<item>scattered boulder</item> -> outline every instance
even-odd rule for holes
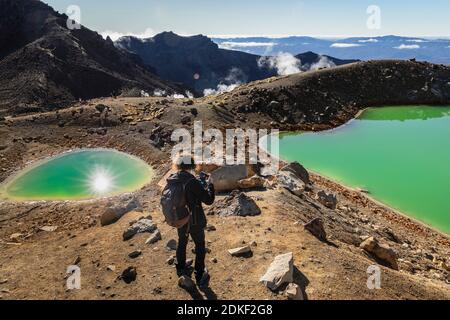
[[[209,232],[216,231],[216,227],[213,225],[207,225],[206,230],[207,231]]]
[[[18,242],[20,239],[21,237],[22,239],[23,235],[22,233],[15,233],[11,235],[10,236],[10,240],[14,242]]]
[[[260,282],[262,283],[271,290],[274,291],[284,284],[293,282],[293,274],[294,270],[293,265],[293,253],[291,252],[276,257],[269,267],[266,273],[260,278]]]
[[[386,245],[379,243],[377,239],[373,237],[370,237],[364,241],[360,244],[360,248],[364,249],[367,252],[373,255],[377,259],[383,262],[393,269],[398,271],[397,255],[395,251]]]
[[[77,256],[72,263],[72,265],[78,265],[81,261],[81,257],[79,256]]]
[[[300,163],[296,162],[292,162],[281,169],[281,171],[286,171],[294,173],[297,177],[301,179],[307,185],[311,183],[309,174],[308,172]]]
[[[125,241],[129,240],[139,233],[146,233],[144,232],[152,233],[157,230],[157,226],[152,220],[146,219],[142,219],[132,224],[123,234],[123,240]]]
[[[96,110],[101,113],[106,109],[108,109],[108,107],[106,105],[102,104],[97,104],[95,107]]]
[[[318,192],[318,201],[326,207],[330,209],[335,210],[337,206],[337,199],[335,195],[330,193],[326,193],[325,191],[322,191]]]
[[[109,271],[110,271],[114,272],[116,269],[115,265],[108,265],[106,269]]]
[[[235,165],[233,166],[224,166],[217,169],[212,172],[210,176],[211,181],[214,185],[216,192],[220,192],[233,190],[239,188],[238,181],[248,178],[248,170],[246,165]]]
[[[263,178],[259,176],[256,175],[249,178],[240,180],[238,182],[238,186],[240,189],[244,189],[261,188],[265,186],[266,182],[267,181]]]
[[[171,241],[170,239],[166,245],[166,248],[170,250],[174,250],[173,251],[177,250],[177,241],[173,239],[171,239]]]
[[[243,193],[235,193],[226,198],[223,203],[218,205],[222,208],[217,213],[222,216],[255,216],[261,214],[261,210],[253,199],[249,197]]]
[[[180,287],[188,291],[194,290],[195,286],[195,284],[193,280],[189,277],[185,275],[184,275],[180,277],[178,283],[179,287]]]
[[[59,228],[56,226],[44,226],[38,229],[42,230],[40,231],[49,232],[53,232],[57,230]]]
[[[136,250],[134,251],[129,253],[128,256],[133,259],[137,258],[138,257],[142,254],[142,251],[140,250]]]
[[[107,133],[107,128],[89,128],[87,131],[87,133],[93,135],[93,134],[102,135],[106,135]]]
[[[121,202],[116,204],[108,206],[105,211],[100,218],[101,225],[104,226],[112,224],[119,220],[122,216],[129,212],[134,211],[138,211],[142,210],[141,203],[134,197],[127,201]]]
[[[123,271],[119,278],[125,282],[125,283],[129,284],[134,281],[136,280],[137,275],[137,271],[135,267],[129,267]]]
[[[278,185],[288,190],[295,195],[299,196],[302,195],[305,190],[305,183],[292,172],[290,171],[281,171],[276,177],[276,181]]]
[[[211,173],[219,168],[219,166],[215,164],[211,164],[204,163],[197,165],[195,171],[198,175],[200,172]]]
[[[315,218],[309,222],[305,224],[304,223],[304,228],[307,230],[317,238],[322,241],[326,241],[327,237],[324,227],[322,218]]]
[[[163,239],[162,238],[160,231],[157,229],[152,236],[151,236],[146,240],[145,244],[146,244],[150,245],[155,243]]]
[[[287,296],[289,300],[304,300],[304,297],[302,292],[300,288],[297,284],[293,283],[290,283],[286,288],[284,292]]]
[[[243,246],[245,247],[241,247],[228,250],[228,251],[231,256],[237,257],[249,254],[253,251],[252,250],[250,247],[251,246]]]

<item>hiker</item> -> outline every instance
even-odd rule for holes
[[[169,177],[161,199],[162,208],[168,224],[177,228],[178,233],[177,262],[176,266],[178,276],[186,275],[186,251],[189,235],[191,236],[195,244],[195,277],[199,287],[208,287],[210,277],[205,267],[205,257],[206,253],[205,238],[205,230],[207,223],[206,217],[202,207],[202,203],[209,205],[213,204],[215,197],[215,193],[213,184],[209,182],[209,176],[202,172],[198,180],[191,172],[196,168],[192,156],[180,156],[175,163],[175,167],[177,172]]]

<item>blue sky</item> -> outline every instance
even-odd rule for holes
[[[151,0],[43,0],[60,12],[65,12],[69,5],[78,5],[81,9],[81,23],[97,32],[112,31],[122,34],[142,34],[145,30],[148,35],[163,31],[172,31],[185,35],[197,34],[216,35],[276,35],[349,36],[359,35],[364,36],[389,35],[388,34],[411,36],[441,36],[450,37],[450,0],[301,0]],[[366,23],[369,16],[366,12],[369,5],[378,5],[381,11],[381,30],[368,29]]]

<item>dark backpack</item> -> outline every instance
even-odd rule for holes
[[[186,197],[186,186],[192,179],[188,180],[186,183],[181,180],[174,180],[168,179],[167,184],[162,193],[161,202],[162,211],[165,217],[166,223],[171,226],[176,228],[180,228],[186,225],[189,221],[191,214],[188,207]]]

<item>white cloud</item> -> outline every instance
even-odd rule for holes
[[[360,44],[348,43],[334,43],[329,47],[336,48],[346,48],[357,47],[361,46]]]
[[[219,84],[216,89],[211,89],[213,88],[207,89],[206,88],[203,92],[204,96],[208,96],[215,95],[231,91],[238,87],[241,84],[233,84],[229,85],[223,84]]]
[[[113,41],[115,41],[124,36],[131,36],[144,39],[152,37],[157,34],[156,33],[153,29],[149,28],[147,28],[144,32],[140,33],[124,33],[108,30],[104,31],[100,33],[103,38],[105,39],[109,36]]]
[[[268,56],[262,57],[258,60],[258,64],[260,68],[262,67],[266,67],[277,70],[278,75],[288,75],[301,72],[301,61],[293,56],[292,54],[281,52],[275,56]]]
[[[225,49],[243,48],[252,47],[271,47],[277,44],[278,43],[272,42],[236,42],[228,41],[220,44],[219,47]]]
[[[409,39],[405,41],[409,42],[422,43],[428,42],[428,41],[420,39]]]
[[[328,68],[336,66],[334,62],[329,59],[325,56],[321,56],[318,62],[312,64],[309,70],[318,70],[326,68]]]
[[[160,97],[166,96],[166,91],[161,89],[155,89],[153,93],[153,96]]]
[[[401,44],[400,46],[394,47],[396,49],[403,50],[420,49],[420,45],[409,45]]]
[[[220,83],[215,89],[213,88],[205,89],[203,92],[204,96],[207,96],[219,94],[232,91],[233,90],[239,86],[247,81],[246,76],[239,68],[234,67],[232,68],[231,68],[228,74],[224,79],[223,83]]]
[[[377,39],[371,38],[369,39],[364,39],[358,40],[358,42],[363,43],[377,43],[378,41]]]

